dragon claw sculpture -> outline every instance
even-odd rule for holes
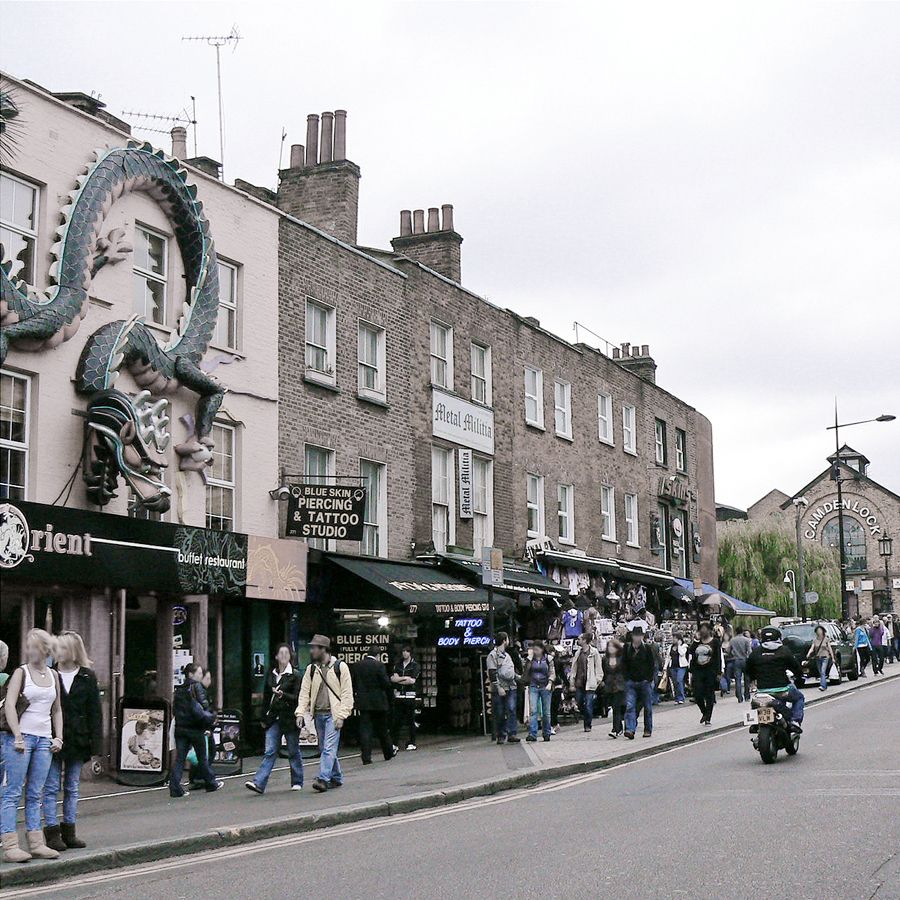
[[[86,431],[85,479],[90,497],[102,506],[112,498],[120,474],[133,489],[139,505],[159,511],[168,510],[170,491],[161,480],[162,454],[169,439],[159,437],[168,422],[162,400],[152,403],[150,398],[185,387],[199,394],[196,415],[195,449],[178,454],[182,471],[196,471],[212,463],[210,430],[225,393],[223,386],[199,367],[216,325],[218,310],[218,264],[210,230],[194,185],[188,184],[186,171],[178,162],[146,143],[129,142],[127,146],[95,151],[96,163],[77,179],[77,187],[63,208],[49,274],[53,286],[41,294],[12,275],[12,260],[0,263],[0,363],[4,362],[11,344],[26,352],[50,349],[73,337],[86,314],[92,277],[105,266],[119,262],[132,250],[123,230],[115,227],[102,237],[104,221],[113,204],[124,195],[141,191],[155,200],[170,219],[184,265],[187,294],[173,339],[164,347],[139,316],[107,323],[92,334],[85,345],[76,371],[76,390],[89,397]],[[133,398],[114,388],[121,369],[129,370],[142,392]]]

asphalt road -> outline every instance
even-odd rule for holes
[[[900,683],[873,683],[862,690],[810,708],[799,754],[765,767],[751,747],[746,731],[728,733],[599,772],[461,804],[114,871],[72,878],[58,885],[0,891],[0,898],[28,897],[32,900],[185,900],[213,896],[275,900],[320,896],[346,900],[457,900],[488,897],[642,900],[712,899],[723,900],[900,900],[900,727],[897,715]]]

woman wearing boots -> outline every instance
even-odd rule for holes
[[[57,636],[56,667],[61,685],[63,724],[66,740],[64,749],[53,757],[43,793],[44,833],[47,846],[58,851],[86,847],[85,843],[76,837],[75,825],[80,779],[83,764],[101,753],[102,716],[98,684],[81,636],[74,632],[66,631]],[[57,806],[58,796],[62,786],[63,792],[63,822],[59,822]]]
[[[32,629],[25,635],[25,663],[10,676],[4,708],[10,732],[2,732],[2,750],[7,779],[0,805],[0,832],[2,836],[3,860],[7,862],[26,862],[33,857],[41,859],[57,859],[58,852],[46,846],[41,828],[41,800],[52,757],[63,749],[63,723],[58,676],[46,663],[53,651],[53,638],[42,629]],[[25,819],[29,853],[19,847],[17,828],[17,808],[24,791],[25,797]],[[27,702],[27,707],[16,709],[21,695]]]

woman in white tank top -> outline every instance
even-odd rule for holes
[[[53,859],[58,858],[58,852],[47,847],[41,827],[41,800],[53,753],[59,752],[63,745],[63,725],[59,686],[56,674],[47,666],[47,659],[53,652],[54,641],[51,635],[40,629],[33,629],[26,634],[25,647],[26,664],[15,670],[9,680],[4,708],[11,733],[3,732],[0,737],[7,780],[0,803],[0,832],[2,836],[3,860],[9,862],[25,862],[32,858]],[[29,852],[19,848],[17,828],[17,808],[24,791],[25,797],[25,818]],[[16,711],[16,704],[21,694],[29,704],[19,716]]]

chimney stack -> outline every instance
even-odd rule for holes
[[[179,160],[183,160],[187,158],[187,129],[183,126],[176,126],[171,129],[172,152],[171,156]]]
[[[278,206],[290,215],[331,235],[344,243],[355,245],[357,238],[358,197],[360,172],[356,164],[346,159],[346,110],[307,115],[306,145],[295,144],[291,146],[290,168],[281,171],[277,198]]]
[[[331,162],[333,158],[333,137],[334,115],[332,112],[323,112],[321,115],[321,149],[318,162],[323,163]]]
[[[656,383],[656,374],[657,365],[649,353],[649,345],[623,343],[620,348],[612,348],[612,358],[623,368],[652,383]]]
[[[463,239],[454,229],[452,205],[446,204],[428,209],[427,230],[424,209],[401,211],[400,235],[391,242],[395,253],[411,258],[455,282],[460,284],[461,274],[460,246]]]
[[[335,110],[334,115],[334,161],[341,161],[346,159],[346,120],[347,114],[346,110]]]
[[[306,160],[306,166],[308,167],[317,165],[318,161],[317,152],[319,144],[319,117],[315,114],[309,114],[307,118]]]

